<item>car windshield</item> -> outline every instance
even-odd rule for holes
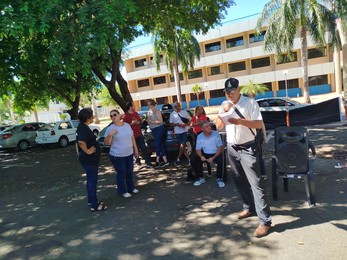
[[[4,130],[2,131],[4,132],[11,131],[18,128],[19,127],[23,125],[12,125],[14,126],[10,126]]]
[[[38,131],[45,131],[49,130],[54,127],[55,123],[50,123],[46,124],[39,129]]]
[[[77,120],[71,120],[72,124],[74,128],[77,128],[79,124],[79,121]]]

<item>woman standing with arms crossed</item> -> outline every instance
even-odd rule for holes
[[[89,124],[93,122],[93,111],[90,109],[83,109],[78,113],[78,118],[80,122],[77,128],[76,135],[76,139],[78,146],[78,152],[79,160],[82,166],[86,172],[87,180],[86,184],[88,199],[88,205],[92,212],[102,211],[107,209],[107,206],[102,202],[98,202],[96,193],[97,193],[98,168],[100,157],[100,148],[99,144],[96,140],[95,136],[88,126]]]
[[[166,155],[166,153],[164,143],[165,142],[164,137],[165,130],[163,121],[161,113],[156,107],[156,103],[153,99],[149,99],[151,100],[148,100],[147,104],[149,108],[147,121],[154,137],[156,153],[156,161],[155,168],[162,167],[169,165]],[[160,163],[160,157],[162,157],[164,162]]]
[[[112,110],[110,114],[113,124],[108,127],[105,133],[106,137],[104,141],[106,145],[110,145],[110,160],[116,171],[116,177],[118,193],[123,197],[127,198],[132,197],[131,193],[135,194],[140,192],[134,187],[133,178],[133,156],[138,157],[138,151],[135,140],[133,132],[129,124],[122,121],[118,110]]]

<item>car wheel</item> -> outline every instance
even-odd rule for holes
[[[193,151],[193,144],[191,140],[189,138],[186,142],[185,148],[189,157],[190,157]]]
[[[99,133],[99,131],[95,129],[94,131],[93,129],[93,134],[97,137]]]
[[[58,141],[60,146],[62,147],[66,147],[68,144],[68,138],[64,136],[60,137],[59,141]]]
[[[20,150],[24,151],[28,149],[30,145],[27,141],[25,141],[23,140],[19,142],[17,146]]]

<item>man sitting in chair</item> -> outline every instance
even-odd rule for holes
[[[223,150],[223,143],[219,133],[216,131],[212,130],[210,122],[205,121],[201,123],[202,133],[198,134],[196,145],[196,152],[192,154],[191,159],[191,167],[195,174],[198,179],[194,182],[194,186],[199,186],[205,182],[205,179],[203,175],[203,164],[206,163],[211,164],[209,163],[215,162],[217,165],[217,185],[221,188],[225,187],[225,184],[223,180],[223,158],[222,154]]]

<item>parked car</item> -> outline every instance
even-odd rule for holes
[[[309,104],[303,104],[291,99],[283,98],[271,97],[273,98],[264,98],[258,99],[256,100],[260,108],[260,111],[282,111],[286,110],[286,103],[287,105],[289,110],[306,106],[311,105]]]
[[[91,129],[95,136],[99,136],[98,135],[100,131],[100,127],[95,125],[89,125],[90,130]],[[79,120],[69,120],[72,122],[73,126],[73,127],[77,129],[78,123],[79,125]]]
[[[40,122],[33,122],[31,123],[19,124],[11,126],[0,132],[0,148],[16,148],[16,147],[23,151],[28,149],[29,147],[37,145],[36,141],[35,143],[36,132],[39,128],[43,127],[47,124]]]
[[[12,125],[0,125],[0,132],[5,130],[7,128],[11,126]]]
[[[62,147],[67,147],[68,143],[76,140],[76,128],[74,128],[72,122],[70,121],[59,121],[47,125],[41,128],[36,132],[36,136],[35,140],[37,144],[58,144]]]
[[[161,111],[164,123],[165,131],[165,147],[167,152],[176,152],[179,150],[179,146],[177,138],[174,132],[174,127],[170,126],[169,122],[170,118],[170,115],[173,110],[163,110],[165,111]],[[186,148],[188,155],[190,156],[193,151],[194,151],[196,142],[196,137],[192,130],[192,128],[189,128],[187,135]],[[150,129],[146,125],[146,129],[144,131],[144,136],[146,143],[149,152],[154,153],[155,151],[155,147],[154,138]],[[185,110],[190,114],[191,118],[193,116],[193,112],[190,110]],[[145,120],[144,123],[146,123]]]
[[[104,143],[104,135],[106,130],[108,126],[112,124],[112,122],[110,122],[107,126],[100,131],[97,137],[97,141],[99,142],[100,146],[102,149],[107,148],[109,148],[109,146],[106,146]],[[147,112],[149,111],[139,111],[136,113],[138,113],[142,121],[142,125],[141,126],[142,130],[146,129],[146,128],[148,124],[146,121],[147,117]]]
[[[164,123],[165,129],[165,147],[168,152],[175,152],[179,150],[179,145],[176,137],[173,130],[173,127],[169,125],[169,121],[170,115],[173,110],[165,110],[161,111]],[[139,114],[143,121],[141,127],[149,153],[155,152],[155,147],[154,138],[146,120],[147,118],[147,111],[140,111]],[[192,130],[193,129],[189,129],[187,139],[186,145],[186,149],[189,156],[193,152],[195,145],[196,138]],[[108,126],[100,131],[97,139],[99,143],[102,148],[109,148],[104,143],[104,135],[106,130]],[[192,117],[193,112],[190,110],[186,110]]]

